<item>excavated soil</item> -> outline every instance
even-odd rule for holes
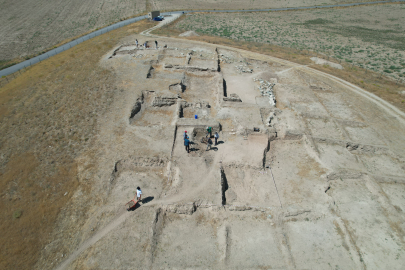
[[[267,56],[229,48],[176,39],[161,39],[158,44],[167,44],[167,48],[151,49],[135,49],[131,43],[112,51],[101,59],[100,66],[114,71],[121,93],[114,101],[102,124],[97,140],[97,174],[87,175],[93,186],[91,193],[104,198],[87,210],[85,224],[81,228],[82,239],[65,247],[61,264],[51,259],[53,254],[58,252],[58,243],[51,243],[43,250],[41,260],[37,267],[43,269],[128,269],[135,266],[140,269],[402,269],[405,264],[405,196],[405,141],[405,117],[389,105],[336,78],[302,66]],[[137,185],[142,188],[144,200],[132,211],[127,211],[125,204],[134,197]],[[205,141],[207,125],[220,134],[218,144],[208,149]],[[74,217],[69,214],[59,218],[59,228],[64,231]],[[192,143],[188,154],[184,148],[183,134],[186,129]],[[81,203],[80,194],[74,194],[72,205]]]

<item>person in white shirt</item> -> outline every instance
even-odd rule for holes
[[[136,196],[130,201],[125,205],[128,205],[129,203],[129,208],[128,206],[127,211],[130,211],[131,209],[135,210],[136,209],[136,205],[141,202],[142,202],[141,196],[142,198],[142,192],[140,187],[138,185],[136,192]],[[136,197],[136,201],[135,199]],[[139,205],[138,206],[139,208]]]
[[[218,143],[218,139],[219,137],[218,132],[215,132],[214,136],[215,140],[215,147]]]
[[[136,193],[137,192],[136,196],[137,198],[137,202],[142,202],[141,195],[142,197],[142,192],[140,187],[138,185],[137,189]]]

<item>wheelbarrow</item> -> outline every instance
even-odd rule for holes
[[[127,211],[129,211],[135,209],[136,205],[138,202],[134,199],[125,204],[126,207],[128,205]]]

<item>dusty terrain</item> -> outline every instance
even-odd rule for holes
[[[132,16],[146,12],[150,5],[148,5],[146,0],[124,1],[64,1],[35,1],[35,2],[23,0],[15,1],[3,0],[0,4],[0,36],[2,37],[0,41],[0,66],[8,64],[14,59],[39,53],[44,50],[54,46],[63,41]]]
[[[184,40],[159,39],[160,48],[138,49],[133,46],[134,38],[145,39],[141,36],[129,36],[124,43],[103,56],[99,63],[102,68],[113,71],[120,91],[99,123],[99,132],[89,155],[83,154],[78,165],[78,178],[88,180],[92,187],[89,196],[79,189],[72,197],[70,209],[60,216],[54,234],[61,235],[43,249],[36,269],[127,269],[135,266],[143,269],[402,269],[405,262],[404,241],[404,207],[405,116],[398,109],[370,94],[337,78],[306,67],[260,54]],[[205,126],[211,126],[220,135],[219,144],[208,151],[201,139],[206,135]],[[145,201],[133,211],[126,211],[125,204],[133,197],[137,185],[142,188]],[[100,198],[88,206],[84,219],[74,208],[86,202],[86,196]],[[189,154],[185,151],[182,135],[186,129],[193,143]],[[80,227],[67,238],[63,233],[79,220],[85,220]],[[89,163],[95,166],[94,170],[86,170]]]
[[[245,1],[241,0],[214,0],[202,1],[172,0],[168,1],[162,0],[154,0],[150,2],[152,2],[155,7],[162,10],[167,9],[167,6],[180,10],[198,10],[205,9],[209,10],[216,9],[224,10],[231,9],[259,9],[272,8],[295,7],[307,6],[324,5],[329,5],[347,3],[352,3],[371,2],[366,0],[358,0],[360,1],[352,0],[306,0],[302,1],[296,0],[249,0]]]
[[[337,78],[306,67],[268,56],[227,47],[174,39],[158,39],[160,48],[154,49],[154,39],[132,34],[151,26],[142,22],[93,39],[24,71],[0,90],[1,142],[1,230],[7,233],[2,236],[1,269],[127,269],[135,266],[146,269],[400,269],[404,263],[404,145],[405,117],[398,109],[357,87]],[[202,140],[207,124],[220,134],[219,144],[208,151]],[[126,211],[125,203],[132,199],[137,185],[142,186],[144,202],[134,211]],[[186,153],[181,139],[185,129],[192,139],[191,153]],[[134,48],[135,37],[142,43],[146,40],[153,46],[148,50]]]
[[[33,55],[38,54],[64,41],[124,19],[153,10],[163,10],[224,9],[276,8],[281,7],[291,7],[356,2],[364,2],[368,0],[308,0],[304,1],[292,0],[285,1],[278,0],[232,1],[228,0],[204,1],[184,1],[172,0],[168,1],[148,0],[142,0],[84,1],[77,0],[71,1],[53,1],[1,0],[0,5],[0,69]]]
[[[124,37],[153,26],[153,23],[142,21],[88,41],[70,50],[53,57],[19,73],[17,77],[0,87],[0,228],[2,232],[0,251],[0,269],[30,269],[38,261],[41,249],[53,239],[67,239],[70,233],[74,233],[76,237],[75,241],[80,241],[80,224],[85,220],[88,202],[70,207],[69,200],[78,188],[85,194],[86,200],[93,200],[88,191],[92,188],[87,177],[78,177],[77,165],[83,152],[87,154],[99,131],[99,124],[115,96],[120,93],[120,88],[115,82],[115,75],[110,71],[98,66],[99,59]],[[58,216],[66,211],[77,211],[78,218],[69,229],[57,234],[52,234]],[[85,172],[92,176],[93,165],[88,162]]]
[[[179,30],[184,31],[194,30],[198,33],[225,37],[241,41],[250,41],[277,45],[301,50],[308,50],[332,57],[341,62],[352,63],[357,66],[381,73],[396,79],[405,77],[405,42],[403,38],[405,19],[405,3],[397,4],[377,5],[335,9],[279,12],[226,14],[195,14],[188,16],[176,25]]]

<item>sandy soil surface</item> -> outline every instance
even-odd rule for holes
[[[405,77],[405,44],[403,38],[405,19],[403,15],[405,11],[405,3],[397,4],[365,6],[339,9],[315,10],[261,13],[217,14],[196,14],[188,16],[176,25],[182,31],[196,31],[197,33],[227,37],[238,40],[266,43],[303,50],[308,50],[337,59],[337,61],[350,63],[397,79]]]
[[[18,73],[19,76],[0,85],[0,210],[0,229],[3,233],[1,237],[0,256],[0,269],[30,269],[35,265],[45,245],[57,239],[64,239],[64,241],[55,241],[59,251],[64,252],[64,245],[81,242],[81,227],[86,221],[87,207],[104,199],[98,195],[92,198],[89,192],[92,188],[91,180],[96,174],[98,160],[91,155],[96,153],[91,145],[95,143],[100,131],[98,123],[104,123],[105,115],[110,109],[116,96],[120,96],[121,89],[116,82],[114,72],[99,66],[99,59],[130,33],[138,33],[155,25],[144,20],[92,39]],[[70,225],[65,224],[64,231],[58,230],[58,217],[60,213],[74,218],[70,219]],[[70,203],[71,197],[76,194],[74,208]],[[87,159],[80,158],[84,152]],[[80,204],[76,204],[78,199],[82,200]]]
[[[5,0],[0,3],[0,36],[2,37],[0,41],[0,61],[4,61],[37,53],[49,48],[65,40],[99,28],[120,20],[146,11],[146,0],[126,1],[68,1],[39,1],[34,2],[25,0],[11,1]]]
[[[92,184],[91,195],[104,198],[88,208],[79,242],[61,238],[44,247],[37,269],[127,269],[135,266],[143,269],[402,269],[405,263],[404,220],[405,135],[405,117],[387,104],[336,78],[302,66],[271,57],[225,47],[173,39],[159,39],[160,48],[136,49],[132,44],[137,36],[129,36],[123,46],[118,46],[100,60],[100,66],[114,71],[117,86],[121,91],[102,120],[92,156],[83,156],[79,168],[79,178],[86,177]],[[133,197],[137,185],[142,188],[144,201],[132,211],[127,211],[125,205]],[[58,221],[58,231],[66,230],[77,217],[74,212],[65,212]],[[218,144],[208,148],[205,142],[207,125],[220,134]],[[184,148],[183,135],[186,129],[192,143],[188,154]],[[96,163],[96,173],[86,173],[86,164],[90,159]],[[78,191],[72,198],[72,208],[81,203],[83,194]],[[272,105],[268,91],[275,95],[276,105]]]
[[[2,0],[0,4],[0,37],[0,66],[12,64],[14,59],[21,58],[40,53],[64,41],[129,17],[155,10],[167,11],[172,10],[215,9],[239,9],[262,8],[292,7],[316,5],[322,5],[353,2],[365,2],[369,0],[308,0],[304,2],[296,0],[283,1],[279,0],[231,1],[227,0],[213,1],[191,1],[175,0],[167,1],[153,0],[93,1],[41,1],[34,2],[25,0]]]

